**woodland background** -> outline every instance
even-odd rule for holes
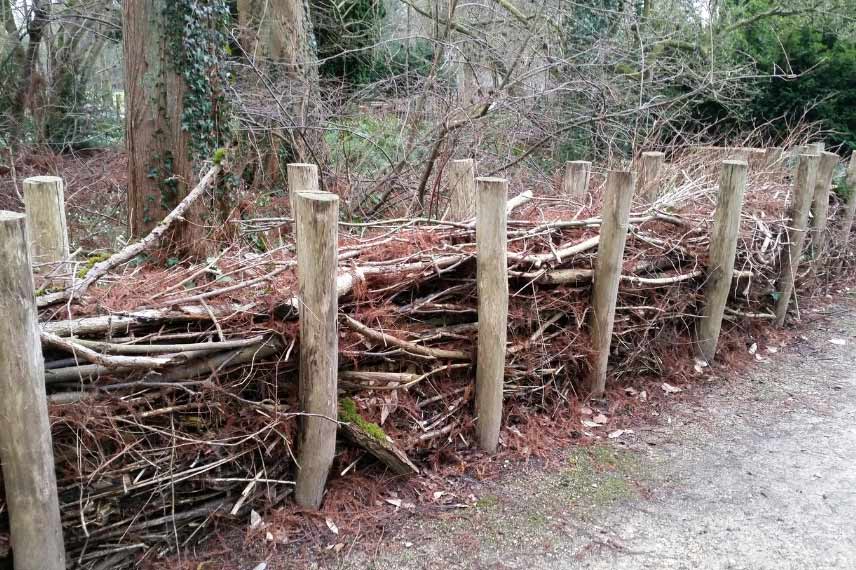
[[[345,214],[356,219],[442,211],[442,173],[449,158],[476,157],[481,174],[501,174],[522,185],[552,185],[555,171],[565,160],[586,159],[617,167],[643,152],[697,144],[774,146],[792,134],[821,135],[830,150],[856,149],[856,7],[853,0],[722,0],[568,1],[546,0],[301,0],[138,0],[0,0],[0,173],[9,174],[0,191],[0,206],[20,210],[16,175],[29,174],[28,164],[81,181],[84,188],[77,200],[70,198],[71,217],[84,220],[83,246],[115,247],[120,240],[143,234],[178,202],[219,147],[234,150],[227,179],[209,204],[208,225],[249,211],[280,212],[286,192],[284,164],[300,160],[321,165],[324,188],[341,194]]]

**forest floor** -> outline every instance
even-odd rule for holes
[[[412,516],[403,523],[391,522],[382,538],[370,544],[349,545],[338,554],[309,560],[273,555],[243,559],[240,569],[333,568],[344,570],[397,570],[423,568],[498,569],[550,568],[557,569],[771,569],[856,568],[856,341],[856,299],[851,292],[849,299],[804,313],[802,329],[786,343],[758,347],[755,366],[742,378],[712,380],[676,395],[674,405],[628,432],[593,446],[564,450],[560,468],[514,467],[513,473],[475,487],[479,500],[469,508],[431,517]]]

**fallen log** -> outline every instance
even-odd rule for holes
[[[70,301],[84,294],[90,286],[118,266],[128,262],[160,241],[171,225],[181,218],[190,207],[213,183],[222,169],[217,163],[202,178],[195,188],[143,239],[127,246],[107,259],[94,265],[87,273],[83,280],[62,291],[41,296],[37,300],[37,304],[40,308],[63,302]]]
[[[406,476],[418,474],[419,470],[402,450],[385,434],[380,426],[366,421],[359,413],[353,400],[344,399],[339,402],[340,433],[357,445],[363,448],[397,474]]]

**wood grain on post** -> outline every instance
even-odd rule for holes
[[[478,178],[477,183],[478,204],[476,223],[477,255],[478,337],[476,380],[476,397],[477,431],[480,447],[489,454],[497,450],[502,418],[507,332],[508,294],[507,251],[507,219],[506,206],[508,190],[508,181],[496,178]]]
[[[815,154],[800,156],[793,188],[792,199],[788,212],[788,243],[783,249],[780,260],[780,271],[777,288],[779,295],[776,305],[776,326],[782,326],[785,320],[789,302],[793,292],[795,276],[798,272],[804,244],[810,208],[814,194],[819,157]]]
[[[43,272],[64,275],[67,271],[63,263],[69,256],[69,245],[64,202],[64,186],[62,178],[51,176],[40,176],[24,179],[24,200],[27,219],[26,223],[27,237],[30,249],[32,264],[53,264],[49,267],[45,268]]]
[[[294,197],[298,192],[315,192],[320,191],[318,169],[316,165],[305,163],[291,163],[287,165],[287,175],[289,194],[289,202],[292,218],[294,217],[295,208]],[[285,226],[280,226],[267,230],[265,233],[266,240],[272,247],[279,247],[283,245],[284,241],[282,232]],[[297,232],[297,225],[296,223],[292,225],[292,232]],[[293,235],[294,240],[296,243],[296,235]]]
[[[638,181],[638,185],[639,189],[638,193],[646,202],[651,203],[657,200],[660,193],[660,180],[661,172],[665,159],[665,154],[662,152],[652,152],[642,152],[640,173]]]
[[[295,216],[299,294],[300,343],[299,362],[299,395],[301,411],[309,415],[302,418],[299,437],[295,499],[299,506],[318,509],[322,501],[326,482],[334,458],[337,427],[337,391],[338,345],[337,318],[338,299],[336,290],[338,217],[338,196],[325,192],[298,192],[293,194]]]
[[[65,557],[55,475],[55,469],[44,379],[43,357],[38,329],[38,316],[35,304],[34,287],[24,215],[10,212],[0,211],[0,328],[0,458],[10,523],[11,544],[15,570],[66,570]]]
[[[725,160],[723,163],[714,223],[710,240],[709,265],[707,271],[702,312],[696,330],[698,354],[708,363],[712,362],[715,356],[726,303],[731,287],[741,212],[748,168],[746,161]]]
[[[848,192],[844,215],[841,227],[840,244],[842,248],[848,247],[850,235],[854,219],[856,216],[856,150],[851,155],[847,172],[846,183],[846,187]]]
[[[472,219],[476,214],[475,166],[473,159],[464,159],[460,160],[452,160],[448,166],[448,184],[450,196],[449,208],[445,219],[458,222]]]
[[[812,246],[815,260],[819,260],[825,255],[826,239],[826,231],[828,223],[829,194],[835,167],[838,162],[838,156],[834,153],[823,151],[820,155],[820,159],[818,164],[816,181],[812,206]]]
[[[566,161],[562,181],[562,192],[564,197],[569,199],[576,200],[583,198],[587,195],[591,172],[592,163],[588,161]]]
[[[302,163],[291,163],[287,165],[287,175],[289,190],[289,198],[293,215],[295,210],[294,196],[298,193],[303,192],[316,192],[320,191],[318,168],[316,164]]]
[[[635,184],[633,172],[624,171],[610,171],[607,179],[602,211],[602,222],[594,275],[592,298],[592,319],[591,323],[593,350],[593,358],[590,383],[591,397],[601,397],[604,393],[606,384],[607,370],[619,283],[621,275],[624,250],[629,225],[628,221]]]

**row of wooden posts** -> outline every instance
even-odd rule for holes
[[[0,211],[0,367],[0,452],[16,570],[59,570],[65,567],[37,310],[34,297],[33,259],[40,269],[65,274],[67,269],[56,269],[70,258],[61,178],[39,177],[24,181],[25,214]],[[338,196],[319,190],[317,167],[306,164],[288,165],[298,265],[300,338],[299,397],[303,417],[299,433],[295,498],[299,505],[316,509],[320,505],[335,452],[337,425],[338,320],[337,267],[338,241]],[[473,160],[455,160],[449,165],[450,219],[475,221],[477,250],[478,340],[476,371],[476,425],[479,447],[492,454],[498,447],[502,415],[508,303],[507,233],[508,181],[498,178],[476,178]],[[650,203],[656,198],[664,153],[643,153],[639,184],[631,171],[608,171],[602,209],[602,222],[593,284],[591,333],[594,357],[589,382],[591,397],[603,396],[629,215],[634,192]],[[697,355],[705,361],[713,361],[732,279],[741,211],[748,167],[747,160],[723,160],[702,309],[696,331]],[[776,323],[783,324],[791,297],[812,206],[816,252],[822,252],[829,192],[837,155],[806,148],[809,153],[799,156],[789,213],[790,241],[782,258]],[[591,162],[567,162],[561,188],[568,197],[581,197],[588,192]],[[844,240],[850,234],[856,199],[849,200],[842,229]],[[768,162],[781,160],[781,149],[767,149]],[[856,185],[856,154],[850,161],[851,184]]]

